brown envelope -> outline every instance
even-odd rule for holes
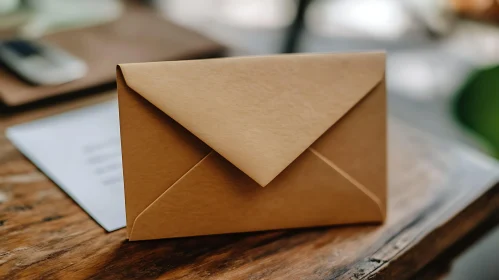
[[[385,53],[348,53],[344,54],[305,54],[126,64],[119,65],[117,74],[128,236],[129,240],[140,240],[303,227],[384,221],[386,207],[386,116]]]

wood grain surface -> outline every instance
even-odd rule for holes
[[[107,93],[28,112],[1,116],[0,123],[0,234],[0,279],[149,279],[153,278],[174,279],[401,279],[408,278],[481,224],[499,211],[499,196],[498,173],[493,161],[457,145],[436,139],[393,118],[389,122],[389,168],[390,187],[388,219],[384,225],[362,225],[224,235],[164,240],[131,242],[127,241],[124,229],[108,234],[101,228],[61,190],[15,149],[2,132],[10,125],[113,98],[115,93]]]

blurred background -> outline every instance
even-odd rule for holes
[[[20,38],[35,42],[44,37],[120,21],[127,21],[129,6],[147,6],[167,20],[205,35],[227,47],[225,54],[231,56],[302,52],[330,52],[376,50],[387,50],[387,75],[390,113],[418,126],[439,137],[453,139],[499,160],[499,0],[244,0],[164,0],[142,1],[93,0],[0,0],[0,32],[3,38]],[[499,279],[499,231],[497,229],[464,254],[453,266],[445,279]],[[70,59],[75,65],[75,75],[67,79],[84,79],[86,73],[94,73],[85,58],[76,55]],[[16,63],[4,53],[2,67],[8,73],[30,81],[30,74],[16,68]],[[92,54],[103,51],[98,42],[92,49],[92,36],[88,36],[86,51]],[[17,40],[12,46],[25,53],[34,50]],[[0,90],[10,82],[0,72]],[[62,45],[53,44],[64,52],[75,53]],[[33,76],[30,84],[44,83]],[[12,105],[5,101],[1,108],[6,110]],[[148,33],[147,26],[138,33]],[[78,94],[73,88],[67,91]]]

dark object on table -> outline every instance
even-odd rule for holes
[[[31,40],[21,39],[10,39],[12,40],[0,41],[0,58],[1,62],[21,78],[35,85],[59,85],[79,79],[85,76],[87,69],[85,62],[62,49],[55,46]]]
[[[285,53],[292,53],[296,52],[302,31],[303,31],[305,23],[305,15],[308,7],[313,0],[299,0],[298,3],[297,12],[295,17],[289,28],[284,44],[282,52]]]
[[[499,159],[499,66],[494,67],[478,71],[473,74],[458,93],[456,98],[455,109],[455,113],[459,121],[468,128],[482,137],[493,147],[492,155]]]
[[[469,17],[480,20],[484,20],[488,21],[499,22],[499,1],[494,1],[472,0],[450,0],[453,8],[456,12],[464,16]]]

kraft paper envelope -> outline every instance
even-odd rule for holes
[[[140,240],[354,223],[379,222],[384,221],[386,205],[386,118],[385,55],[381,53],[348,53],[344,54],[305,54],[126,64],[119,65],[117,75],[128,236],[129,240]]]

